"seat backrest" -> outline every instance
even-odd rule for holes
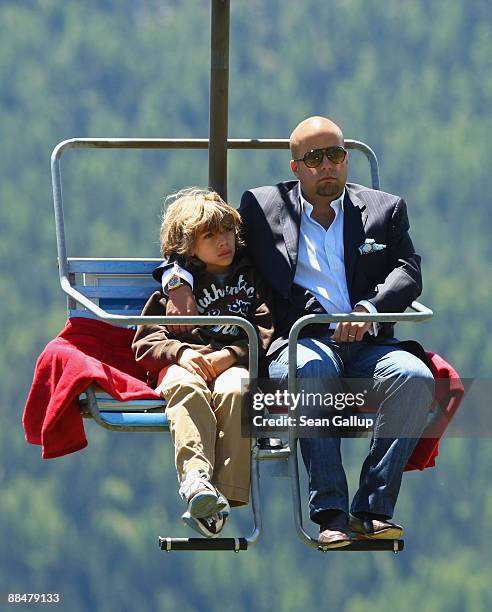
[[[159,284],[152,278],[152,272],[162,260],[157,258],[142,259],[92,258],[68,258],[68,277],[72,286],[89,299],[109,313],[125,315],[140,315],[141,311],[149,296],[159,288]],[[94,315],[68,297],[68,317],[83,317],[94,318]]]

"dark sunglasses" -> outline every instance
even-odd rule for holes
[[[341,146],[332,146],[326,148],[314,149],[306,152],[302,158],[296,159],[293,161],[303,161],[306,166],[310,168],[314,168],[320,165],[322,162],[324,155],[333,163],[338,164],[342,163],[345,159],[348,151]]]

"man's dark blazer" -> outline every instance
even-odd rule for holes
[[[405,201],[400,197],[347,182],[344,201],[344,258],[347,286],[352,307],[359,301],[368,300],[381,312],[402,312],[420,295],[422,288],[420,256],[416,254],[408,233],[409,225]],[[301,208],[297,190],[298,181],[288,181],[272,186],[265,186],[246,191],[242,197],[239,211],[243,224],[243,234],[250,258],[274,290],[274,312],[276,323],[275,339],[267,352],[270,356],[286,344],[291,326],[304,314],[321,314],[325,311],[313,295],[293,282],[296,268],[301,217]],[[394,343],[393,323],[382,323],[376,338],[366,334],[367,339],[376,343]],[[362,255],[358,249],[367,238],[373,238],[377,243],[387,245],[384,250]],[[316,337],[326,332],[326,325],[311,325],[304,328],[302,335]],[[400,345],[425,360],[424,351],[417,343],[411,341]],[[154,271],[154,277],[160,282],[163,271],[173,264],[165,262]]]
[[[344,257],[347,286],[352,307],[360,300],[369,300],[379,312],[402,312],[420,295],[422,288],[420,257],[416,254],[408,233],[409,225],[405,201],[400,197],[347,182],[344,201]],[[243,194],[239,210],[243,223],[243,233],[251,258],[275,291],[275,315],[277,323],[277,338],[269,349],[270,356],[286,343],[289,331],[295,321],[305,314],[325,312],[318,301],[307,291],[293,283],[297,263],[301,210],[296,180],[262,187],[247,191]],[[386,245],[386,249],[363,255],[358,249],[367,238],[373,238],[377,243]],[[394,323],[382,324],[375,342],[392,342]],[[315,336],[327,330],[325,324],[304,328],[304,335]]]

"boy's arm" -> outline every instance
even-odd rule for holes
[[[179,357],[182,351],[186,348],[191,348],[189,345],[171,337],[171,331],[165,325],[139,325],[133,339],[132,348],[136,361],[142,364],[145,369],[150,372],[157,372],[165,366],[171,363],[177,363]],[[166,298],[159,292],[154,292],[144,307],[142,312],[142,316],[164,316],[166,313]]]
[[[237,358],[236,353],[229,348],[228,347],[215,351],[206,355],[205,358],[211,365],[213,368],[216,376],[217,376],[237,363]]]

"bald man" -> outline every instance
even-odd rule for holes
[[[243,233],[251,258],[273,288],[275,297],[276,337],[268,352],[269,377],[285,381],[288,370],[288,334],[293,324],[301,317],[309,313],[402,312],[421,294],[420,257],[416,254],[408,233],[409,225],[405,201],[400,197],[347,182],[348,158],[341,129],[327,117],[309,117],[296,127],[290,137],[291,158],[290,166],[296,180],[249,190],[243,194],[239,210],[243,223]],[[433,377],[424,360],[403,349],[404,345],[394,338],[394,324],[382,323],[345,322],[336,324],[307,326],[301,334],[297,352],[298,389],[324,393],[343,392],[342,378],[362,378],[372,380],[382,397],[377,415],[369,452],[361,470],[359,487],[349,508],[349,494],[341,456],[341,439],[335,435],[300,438],[301,453],[309,476],[309,510],[311,520],[319,525],[319,543],[324,549],[350,545],[352,532],[363,538],[392,539],[402,537],[403,527],[391,522],[405,466],[424,427],[433,396]],[[197,313],[189,287],[182,286],[169,292],[168,315]],[[155,273],[156,278],[162,278],[164,288],[177,271],[164,264]],[[192,284],[192,277],[179,269],[177,275]]]

